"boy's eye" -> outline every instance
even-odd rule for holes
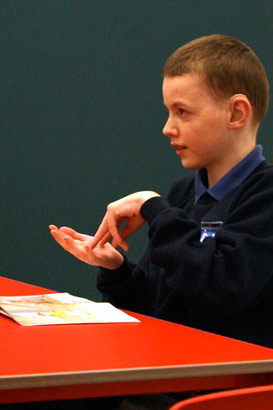
[[[177,108],[177,110],[180,116],[181,115],[182,115],[186,113],[186,111],[185,110],[181,108]]]

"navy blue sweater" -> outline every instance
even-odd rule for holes
[[[126,259],[121,267],[114,271],[100,269],[98,276],[98,288],[104,294],[104,299],[119,307],[208,331],[273,348],[273,168],[264,160],[240,186],[232,190],[218,202],[206,192],[194,206],[194,177],[190,175],[180,179],[172,187],[167,198],[157,197],[150,199],[142,206],[141,213],[149,225],[149,245],[139,263],[135,264]],[[223,221],[223,225],[216,233],[215,237],[210,237],[200,243],[200,221],[210,221]]]

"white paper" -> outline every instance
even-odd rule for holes
[[[68,293],[50,293],[50,294],[19,296],[12,296],[0,297],[0,313],[11,318],[18,323],[25,326],[63,324],[98,323],[110,323],[133,322],[139,322],[139,320],[114,307],[111,303],[101,302],[97,303],[84,298],[71,295]]]

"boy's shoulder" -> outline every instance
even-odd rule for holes
[[[259,192],[273,191],[273,165],[269,164],[265,159],[236,189],[235,196],[239,197],[245,193],[251,196],[252,195]],[[176,180],[175,180],[169,191],[167,198],[172,206],[180,206],[189,201],[194,199],[195,194],[194,185],[195,173],[191,173]]]
[[[171,187],[167,196],[168,201],[174,206],[181,206],[185,201],[189,201],[192,197],[193,199],[195,194],[194,187],[194,173],[191,173],[176,180],[175,180]]]
[[[239,196],[244,193],[251,196],[257,193],[269,193],[273,194],[273,165],[269,164],[265,159],[248,177],[244,182],[239,185],[237,192]]]
[[[243,185],[249,186],[257,184],[263,186],[261,185],[265,185],[265,187],[272,188],[273,190],[273,165],[269,164],[267,160],[264,160],[246,179],[242,184]]]

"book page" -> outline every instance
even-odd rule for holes
[[[0,313],[11,318],[21,325],[27,326],[42,325],[88,323],[109,323],[132,322],[138,322],[140,321],[113,306],[109,303],[101,302],[97,303],[84,298],[71,295],[68,293],[51,293],[51,294],[20,296],[14,296],[0,297]]]

